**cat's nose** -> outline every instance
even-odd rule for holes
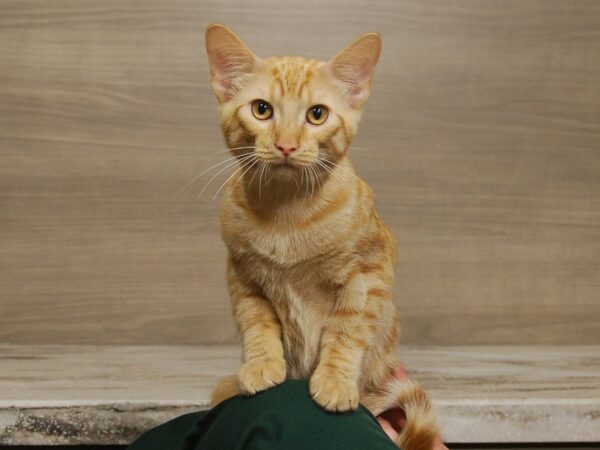
[[[281,151],[283,155],[287,157],[288,156],[293,152],[297,150],[297,144],[293,143],[289,143],[277,142],[276,147]]]

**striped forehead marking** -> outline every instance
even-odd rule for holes
[[[316,61],[292,57],[288,57],[273,66],[271,71],[279,92],[280,96],[290,96],[301,97],[304,93],[313,77],[313,73]]]

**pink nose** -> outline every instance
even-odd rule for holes
[[[297,145],[295,144],[282,143],[278,142],[277,144],[276,142],[276,146],[283,154],[283,155],[287,157],[291,153],[297,150]]]

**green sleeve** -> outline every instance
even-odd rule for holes
[[[392,450],[397,448],[387,436],[367,409],[360,405],[356,411],[344,413],[330,413],[322,409],[311,399],[306,382],[294,380],[250,397],[237,397],[227,400],[211,410],[188,414],[172,420],[145,433],[130,446],[128,450],[312,450]]]

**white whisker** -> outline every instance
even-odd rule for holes
[[[305,190],[305,197],[308,197],[308,193],[309,187],[311,183],[310,182],[310,175],[306,166],[302,166],[305,168],[306,168],[307,180],[305,184],[306,189]]]
[[[241,174],[235,182],[233,186],[232,185],[232,190],[234,189],[237,184],[254,165],[260,161],[259,159],[255,159],[254,161],[249,162],[247,167],[245,171]],[[218,193],[218,191],[213,198],[213,200],[215,199]]]
[[[317,185],[319,190],[323,189],[322,188],[322,180],[319,172],[317,168],[312,163],[311,166],[315,173],[318,185]]]
[[[360,181],[360,179],[355,173],[344,167],[330,160],[322,158],[321,161],[325,163],[331,164],[334,168],[337,168],[356,178],[356,179]]]
[[[259,170],[262,166],[263,162],[261,160],[259,163],[259,168],[255,170],[253,175],[249,183],[249,186],[252,186],[253,181],[259,171]]]
[[[211,170],[221,165],[231,161],[237,158],[241,159],[247,156],[252,154],[254,152],[249,152],[243,154],[239,156],[233,156],[212,166],[195,176],[174,194],[174,197],[178,195],[182,192],[193,183],[202,176]]]
[[[308,182],[304,181],[305,172],[306,172],[305,166],[302,166],[301,176],[300,180],[299,187],[297,185],[296,192],[297,194],[301,187],[306,187],[307,183]]]
[[[318,175],[314,172],[314,167],[313,169],[312,165],[308,165],[307,167],[309,171],[311,174],[311,198],[314,197],[315,187],[315,186],[317,182]],[[313,178],[313,174],[314,176],[314,181]]]
[[[255,155],[253,153],[248,155],[241,158],[235,158],[236,160],[232,162],[229,162],[226,166],[222,168],[209,179],[207,183],[206,183],[198,196],[199,200],[206,189],[215,178],[221,173],[231,167],[236,165],[239,162],[245,162],[250,159]]]
[[[207,154],[202,156],[207,157],[218,155],[223,153],[227,153],[232,151],[246,149],[256,149],[260,147],[254,146],[241,146],[243,147],[226,148],[228,149],[221,150],[217,152]]]
[[[242,163],[239,168],[234,171],[222,184],[216,192],[213,197],[213,201],[216,199],[219,193],[232,177],[236,175],[240,170],[247,167],[247,165],[251,165],[257,161],[255,160],[248,160],[243,163]],[[235,185],[239,181],[239,177],[238,179],[234,185],[235,188]]]
[[[261,198],[262,185],[262,181],[263,173],[266,172],[267,166],[266,162],[265,164],[264,162],[262,166],[261,166],[259,178],[259,202]]]
[[[342,185],[346,186],[345,180],[344,179],[340,177],[340,175],[331,168],[327,166],[319,159],[315,161],[325,170],[330,174],[336,178]]]
[[[244,165],[240,165],[224,182],[219,188],[215,194],[212,199],[214,201],[219,192],[227,183],[230,179],[238,173],[245,167]]]

